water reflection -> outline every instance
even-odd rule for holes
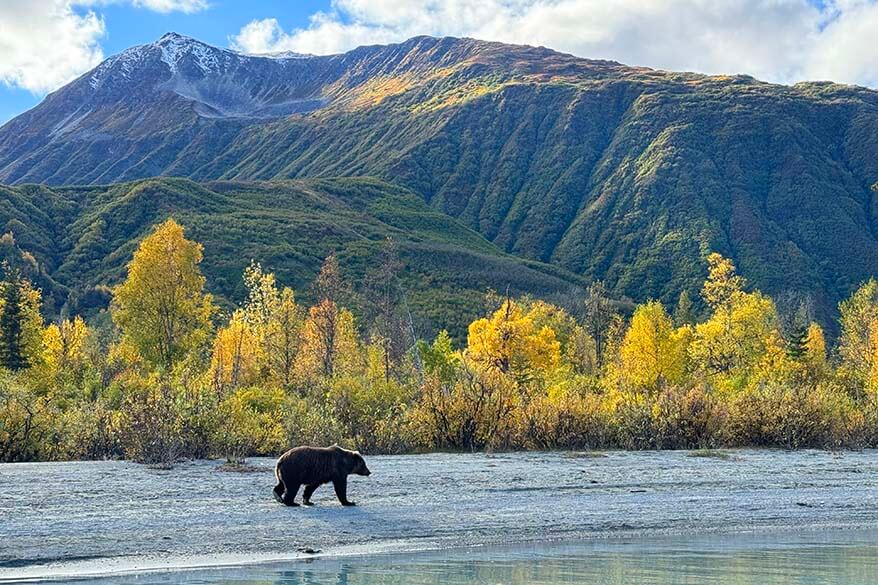
[[[597,542],[485,548],[401,555],[324,559],[264,566],[143,575],[112,579],[114,583],[216,585],[439,585],[480,584],[538,585],[595,583],[611,585],[689,585],[699,584],[736,585],[784,585],[793,584],[874,585],[878,580],[878,532],[831,531],[822,534],[774,535],[747,535],[628,540],[618,539]],[[107,584],[109,580],[95,580],[95,584]]]

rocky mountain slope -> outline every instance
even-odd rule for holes
[[[335,56],[244,56],[169,33],[154,44],[129,49],[46,98],[42,104],[0,128],[0,181],[9,183],[98,184],[164,175],[184,176],[197,180],[274,180],[309,177],[374,176],[412,191],[433,207],[461,221],[504,250],[529,259],[552,263],[588,278],[605,278],[618,295],[674,301],[681,289],[696,290],[704,275],[703,256],[711,249],[732,256],[752,282],[775,295],[790,290],[811,293],[824,317],[864,278],[878,273],[878,196],[869,189],[878,179],[878,91],[828,84],[770,85],[745,76],[727,77],[664,72],[578,58],[544,49],[462,39],[418,37],[397,45],[363,47]]]

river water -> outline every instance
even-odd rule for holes
[[[680,585],[684,584],[751,585],[823,584],[832,585],[874,585],[878,576],[878,531],[838,532],[827,533],[724,535],[717,534],[700,537],[647,537],[589,540],[572,543],[534,543],[527,545],[479,547],[432,552],[323,558],[239,567],[185,571],[166,571],[130,576],[117,576],[79,581],[93,585],[105,585],[109,582],[134,585],[169,585],[179,583],[194,585],[384,585],[388,584],[427,585],[499,584],[516,585],[592,584],[609,585]]]
[[[265,471],[252,473],[220,472],[216,460],[184,463],[167,472],[125,462],[85,462],[0,465],[0,580],[81,578],[112,574],[113,581],[136,579],[138,583],[459,583],[877,583],[878,451],[831,453],[742,450],[727,452],[724,457],[698,457],[686,452],[611,452],[603,455],[570,453],[452,454],[366,457],[373,476],[351,478],[348,495],[360,505],[354,508],[339,507],[329,485],[317,490],[314,508],[286,508],[272,500],[272,460],[251,460]]]

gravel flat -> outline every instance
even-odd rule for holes
[[[272,499],[273,459],[251,459],[265,470],[242,474],[218,471],[220,461],[195,461],[164,471],[126,462],[79,462],[0,465],[0,580],[231,564],[373,552],[398,552],[478,545],[580,540],[615,537],[858,529],[878,526],[878,451],[834,453],[742,450],[724,452],[724,457],[698,457],[686,452],[447,454],[366,457],[372,476],[350,478],[349,497],[360,504],[354,508],[340,507],[329,485],[317,490],[314,507],[285,508]]]

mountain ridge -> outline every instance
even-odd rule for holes
[[[290,59],[246,56],[167,34],[166,46],[185,41],[186,50],[165,51],[157,43],[142,46],[144,60],[129,64],[138,92],[127,86],[125,60],[112,56],[93,88],[90,72],[49,97],[35,109],[0,127],[0,181],[13,183],[88,184],[135,180],[156,176],[184,176],[200,182],[372,176],[414,192],[433,207],[459,220],[510,254],[559,266],[588,279],[604,278],[615,294],[641,300],[655,297],[671,305],[681,290],[696,292],[704,274],[703,257],[713,249],[733,258],[753,284],[775,295],[789,291],[811,295],[825,321],[861,280],[878,273],[878,200],[869,187],[878,180],[878,91],[817,81],[789,86],[765,83],[746,76],[717,76],[661,71],[581,58],[547,49],[466,39],[418,37],[394,45],[361,47],[342,54]]]

